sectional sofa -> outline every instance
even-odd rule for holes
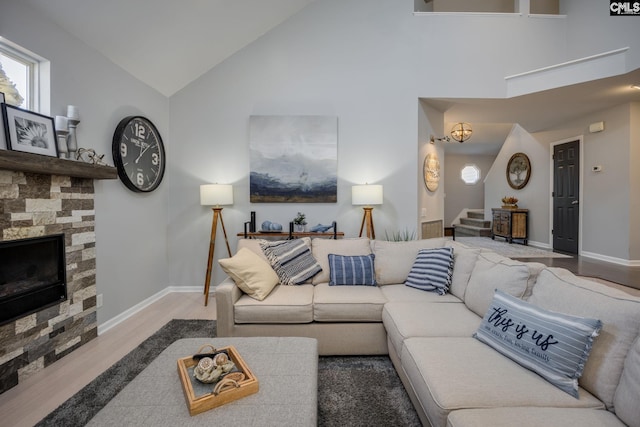
[[[457,427],[476,426],[640,426],[640,299],[621,290],[577,276],[564,269],[548,268],[541,264],[514,261],[490,251],[467,247],[451,240],[433,239],[404,242],[392,242],[364,239],[313,239],[304,242],[322,270],[304,283],[292,286],[280,284],[260,290],[262,279],[279,282],[272,272],[273,259],[268,259],[259,240],[239,240],[237,255],[221,263],[230,276],[215,288],[218,336],[306,336],[318,339],[320,355],[389,355],[424,425]],[[404,285],[408,277],[421,269],[416,260],[419,254],[441,253],[442,248],[452,248],[453,258],[446,289],[435,287],[433,292]],[[330,286],[338,269],[328,259],[338,254],[346,259],[367,256],[374,262],[375,286]]]

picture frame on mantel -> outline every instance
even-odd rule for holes
[[[2,108],[4,123],[7,148],[11,150],[48,156],[53,157],[58,157],[54,118],[3,103]]]
[[[0,130],[0,150],[6,150],[7,148],[5,133],[4,115],[3,114],[5,113],[0,112],[0,123],[1,121]],[[5,96],[3,92],[0,92],[0,106],[4,104],[5,102]]]

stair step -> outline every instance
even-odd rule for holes
[[[484,219],[484,211],[467,211],[467,217],[469,218],[480,219]]]
[[[474,236],[487,237],[491,236],[491,228],[478,227],[467,225],[461,224],[455,226],[455,236]]]
[[[482,228],[490,228],[491,226],[491,221],[487,221],[483,219],[485,218],[480,219],[472,218],[460,218],[460,220],[461,224],[466,225]]]

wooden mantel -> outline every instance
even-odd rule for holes
[[[117,168],[110,166],[96,165],[80,161],[75,161],[35,154],[6,150],[0,150],[0,169],[7,170],[35,173],[97,179],[117,179]]]

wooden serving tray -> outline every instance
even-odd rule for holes
[[[259,388],[259,382],[237,351],[234,346],[230,346],[216,349],[216,352],[226,351],[232,361],[235,363],[237,371],[244,373],[245,379],[238,382],[238,387],[229,386],[220,391],[218,395],[213,394],[213,390],[216,384],[202,384],[192,376],[193,368],[197,365],[198,361],[193,359],[191,356],[178,359],[177,364],[178,373],[181,381],[186,402],[191,416],[198,414],[244,397],[258,392]]]

